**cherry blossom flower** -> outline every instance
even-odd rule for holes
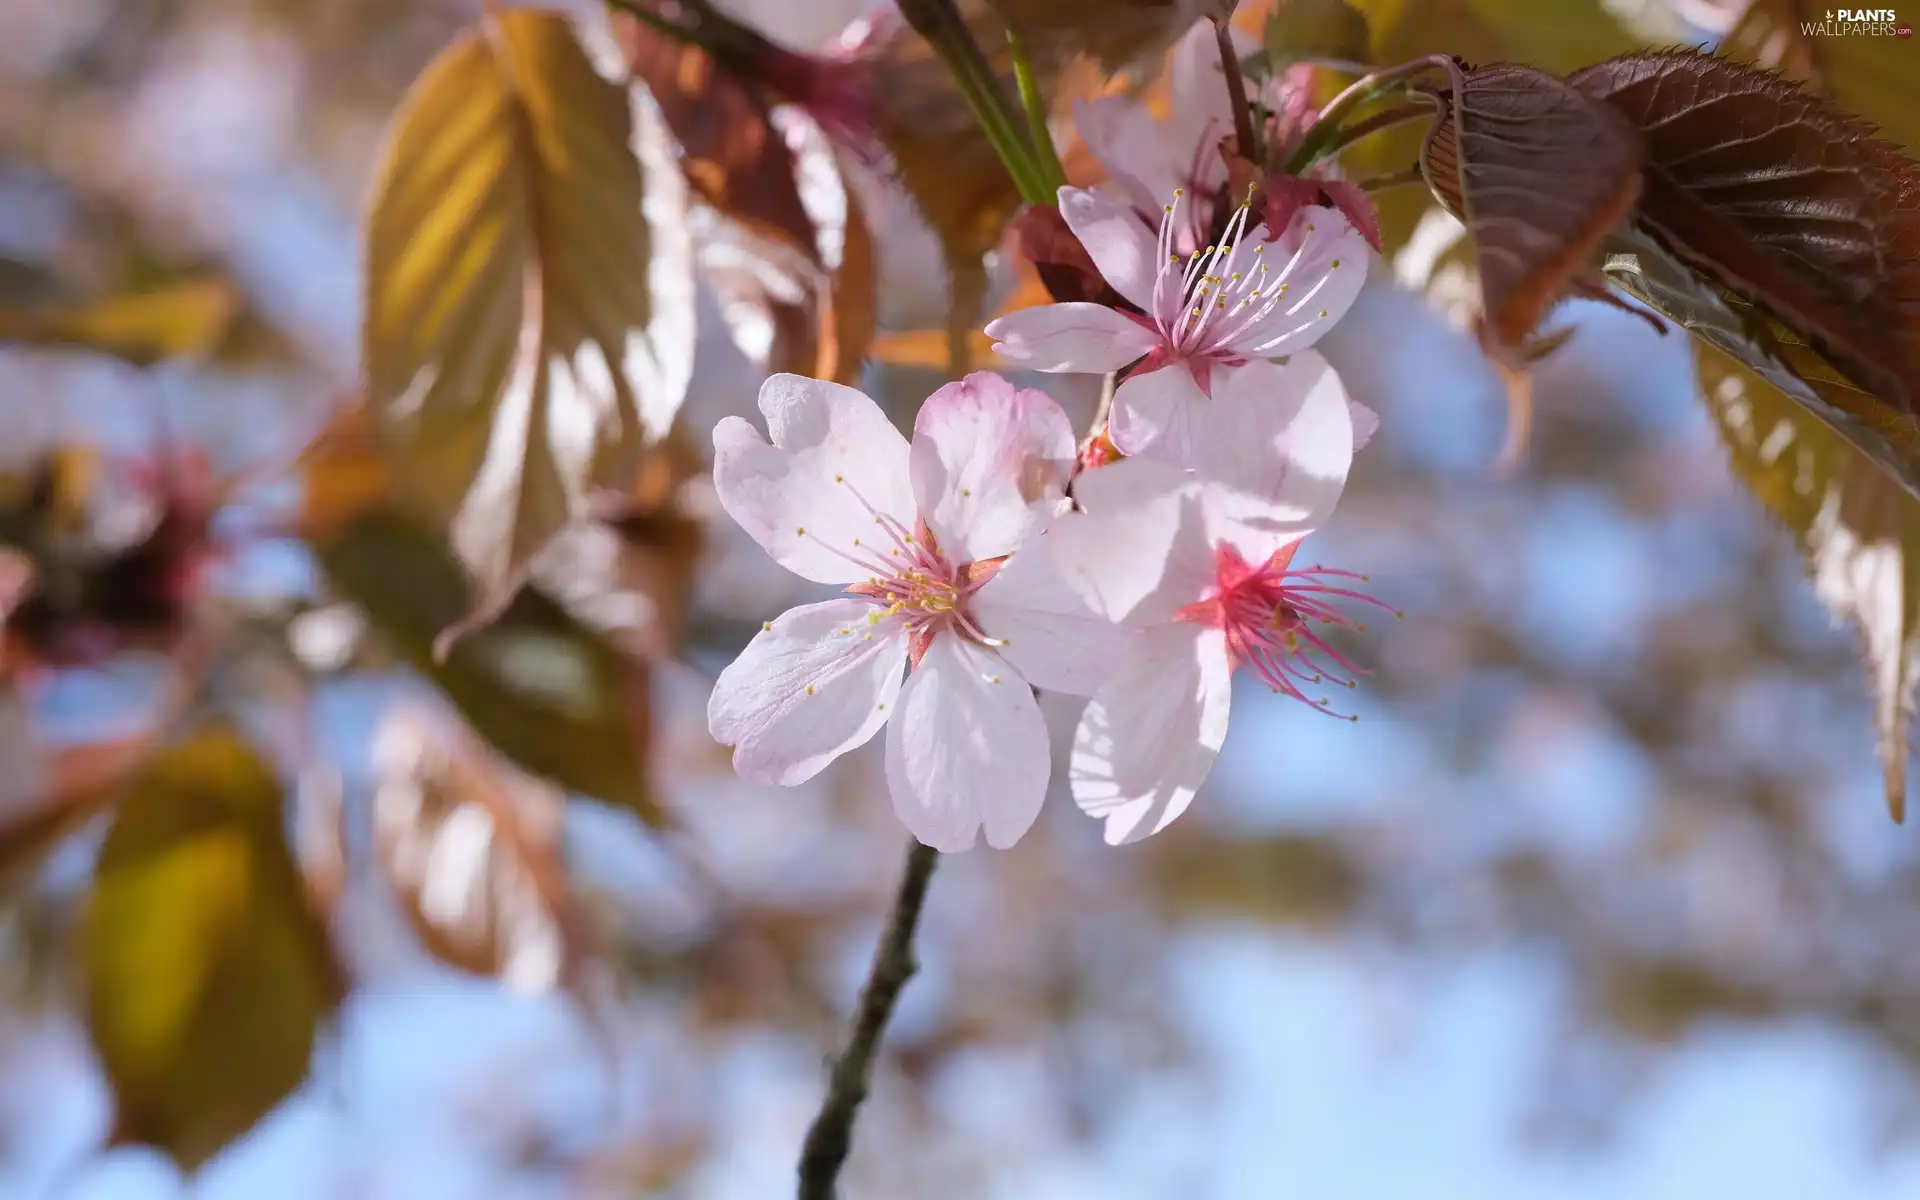
[[[1036,371],[1106,373],[1133,366],[1115,394],[1108,433],[1122,453],[1164,459],[1242,489],[1257,488],[1259,480],[1217,473],[1245,458],[1239,443],[1259,424],[1263,443],[1280,434],[1288,414],[1267,404],[1260,388],[1272,375],[1246,369],[1264,359],[1289,358],[1311,373],[1325,370],[1308,348],[1350,307],[1366,278],[1367,251],[1363,238],[1337,210],[1322,206],[1302,206],[1278,238],[1256,224],[1249,235],[1250,205],[1237,206],[1219,243],[1182,257],[1172,246],[1188,197],[1177,193],[1164,212],[1157,239],[1128,209],[1100,192],[1064,187],[1060,192],[1060,212],[1105,278],[1139,313],[1083,302],[1041,306],[1011,313],[986,326],[1002,357]]]
[[[1098,616],[1057,576],[1044,527],[1061,505],[1075,450],[1068,419],[1048,396],[982,371],[938,390],[921,406],[910,445],[870,398],[850,388],[793,375],[773,375],[758,400],[772,441],[740,417],[728,417],[715,428],[715,483],[724,509],[784,567],[812,581],[844,586],[843,597],[794,608],[765,626],[718,680],[708,707],[711,734],[734,749],[735,768],[748,779],[790,786],[804,781],[887,725],[886,775],[895,810],[916,838],[944,852],[968,849],[983,825],[990,846],[1011,847],[1035,820],[1050,776],[1049,740],[1031,686],[1089,695],[1119,658],[1129,636]]]
[[[1243,666],[1269,686],[1322,712],[1336,713],[1325,689],[1353,685],[1359,669],[1321,635],[1325,626],[1360,628],[1334,604],[1342,600],[1385,606],[1349,586],[1351,572],[1293,566],[1304,528],[1285,533],[1255,533],[1219,512],[1220,491],[1161,463],[1135,458],[1082,476],[1075,491],[1088,511],[1064,518],[1051,537],[1061,572],[1104,615],[1140,633],[1121,666],[1092,697],[1076,730],[1069,771],[1072,793],[1081,810],[1104,820],[1108,844],[1136,841],[1162,829],[1184,811],[1211,769],[1227,733],[1233,674]]]

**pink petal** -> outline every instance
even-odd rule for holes
[[[1109,436],[1125,455],[1147,455],[1185,467],[1192,456],[1193,423],[1208,402],[1187,366],[1178,363],[1149,371],[1137,371],[1122,382],[1116,391],[1109,421]]]
[[[1061,215],[1106,279],[1122,296],[1145,312],[1151,308],[1154,281],[1161,264],[1154,230],[1150,230],[1138,213],[1098,191],[1063,186],[1058,195]]]
[[[1230,340],[1229,347],[1237,353],[1265,357],[1284,357],[1311,346],[1349,310],[1365,282],[1369,256],[1364,237],[1336,209],[1315,205],[1298,209],[1283,236],[1267,243],[1261,255],[1274,280],[1287,286],[1277,306]]]
[[[709,731],[716,741],[733,747],[736,771],[749,780],[791,786],[809,779],[844,752],[867,742],[886,719],[900,688],[907,650],[906,629],[898,616],[870,623],[869,616],[881,610],[858,600],[838,599],[789,610],[756,636],[718,678],[708,705]]]
[[[772,436],[771,445],[744,419],[729,416],[714,427],[715,487],[724,510],[784,567],[815,582],[844,584],[864,579],[873,573],[845,556],[865,557],[861,548],[875,539],[874,511],[885,513],[911,528],[915,513],[909,481],[907,442],[872,400],[852,388],[795,375],[777,374],[764,382],[758,399]]]
[[[910,456],[911,481],[919,512],[935,535],[941,551],[951,561],[963,563],[1006,555],[1047,522],[1063,496],[1074,457],[1074,434],[1066,416],[1049,396],[1035,389],[1019,389],[992,372],[976,372],[942,387],[926,400],[918,413]]]
[[[1161,343],[1158,333],[1114,309],[1096,303],[1076,302],[1046,305],[1020,310],[992,321],[985,328],[986,335],[997,340],[996,351],[1001,357],[1032,370],[1051,372],[1108,373],[1138,360]]]
[[[1137,628],[1169,620],[1183,607],[1202,599],[1216,582],[1214,559],[1199,489],[1186,473],[1166,464],[1144,459],[1130,459],[1080,475],[1075,484],[1076,498],[1085,510],[1060,516],[1045,536],[1060,576],[1099,616]]]
[[[1350,416],[1353,428],[1353,447],[1356,454],[1370,442],[1379,428],[1380,419],[1376,411],[1356,399],[1349,397],[1348,402]]]
[[[1172,189],[1184,181],[1186,171],[1175,167],[1176,153],[1167,128],[1154,119],[1144,104],[1123,96],[1076,100],[1072,110],[1075,126],[1087,147],[1114,183],[1126,192],[1129,203],[1143,211],[1152,211],[1166,202]]]
[[[1147,630],[1124,665],[1090,701],[1076,730],[1069,774],[1072,793],[1081,810],[1105,821],[1104,839],[1110,846],[1136,841],[1161,830],[1184,811],[1210,771],[1226,735],[1230,711],[1232,669],[1222,631],[1182,621]]]
[[[1226,182],[1226,166],[1218,151],[1218,142],[1234,131],[1233,115],[1214,29],[1210,21],[1198,20],[1177,45],[1170,57],[1169,88],[1169,118],[1165,135],[1177,148],[1180,162],[1179,183],[1201,192],[1213,192]],[[1244,58],[1260,48],[1255,38],[1236,27],[1230,34],[1237,53]]]
[[[1214,372],[1214,391],[1203,419],[1196,421],[1191,464],[1199,478],[1218,487],[1212,508],[1243,528],[1249,541],[1240,548],[1252,558],[1263,545],[1268,552],[1318,526],[1333,512],[1343,489],[1353,456],[1353,430],[1347,397],[1337,375],[1318,353],[1304,350],[1282,365],[1258,359]]]
[[[938,635],[900,693],[897,713],[887,736],[886,774],[896,813],[917,839],[943,852],[960,852],[973,846],[977,830],[984,824],[989,845],[1003,849],[1014,845],[1036,818],[1045,796],[1050,772],[1050,747],[1044,719],[1027,682],[991,651],[953,635]]]
[[[1133,635],[1100,615],[1062,578],[1053,554],[1054,534],[1048,533],[1029,539],[972,599],[972,616],[985,633],[1001,642],[997,651],[1035,687],[1077,695],[1091,695],[1122,657]]]

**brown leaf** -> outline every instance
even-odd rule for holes
[[[478,609],[496,609],[546,543],[581,512],[595,486],[618,485],[648,438],[665,432],[685,393],[677,365],[690,344],[691,289],[656,278],[656,242],[686,235],[676,226],[643,219],[643,175],[627,91],[597,76],[562,13],[518,9],[492,14],[440,54],[415,84],[393,123],[366,219],[367,309],[364,338],[368,397],[408,498],[444,528],[479,586]]]
[[[615,12],[615,27],[636,80],[645,84],[683,152],[681,164],[697,196],[729,218],[780,238],[810,257],[816,254],[816,231],[799,194],[796,159],[769,117],[773,98],[756,82],[720,63],[704,48],[674,39],[628,15]]]
[[[1495,66],[1469,72],[1455,111],[1452,91],[1442,91],[1448,111],[1427,137],[1421,163],[1431,187],[1468,228],[1478,250],[1483,310],[1481,340],[1493,358],[1513,365],[1519,347],[1594,256],[1603,237],[1629,215],[1640,188],[1638,135],[1616,112],[1541,71],[1519,66]]]
[[[1920,401],[1920,170],[1861,121],[1779,77],[1710,56],[1673,52],[1618,59],[1575,73],[1569,83],[1615,108],[1645,132],[1647,186],[1636,219],[1686,264],[1793,333],[1867,397],[1830,397],[1867,425],[1920,432],[1913,419]]]
[[[251,746],[230,726],[214,726],[160,754],[130,784],[99,855],[82,931],[87,1027],[115,1097],[114,1141],[156,1145],[190,1172],[254,1125],[305,1078],[317,1031],[342,999],[342,975],[284,839],[281,785]]]
[[[418,708],[397,708],[384,716],[374,742],[376,789],[373,807],[374,852],[408,919],[424,946],[443,962],[470,973],[498,977],[520,990],[543,991],[572,980],[587,952],[588,932],[569,894],[561,840],[565,800],[556,789],[515,772],[459,725]]]
[[[1713,349],[1700,351],[1701,388],[1729,454],[1734,473],[1796,537],[1817,595],[1835,619],[1856,625],[1864,652],[1883,769],[1886,803],[1893,820],[1903,821],[1906,803],[1909,727],[1920,669],[1920,502],[1889,478],[1872,460],[1783,394]]]

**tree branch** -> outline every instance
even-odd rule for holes
[[[939,852],[916,841],[911,845],[888,923],[878,943],[866,983],[862,989],[850,1040],[831,1070],[826,1097],[806,1136],[798,1169],[798,1200],[834,1200],[838,1175],[848,1155],[858,1106],[866,1099],[874,1058],[900,993],[918,966],[912,941]]]

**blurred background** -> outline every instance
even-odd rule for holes
[[[1532,445],[1511,475],[1495,471],[1507,415],[1501,386],[1462,329],[1471,288],[1452,226],[1416,195],[1362,301],[1329,341],[1382,423],[1313,559],[1370,573],[1372,591],[1406,611],[1353,643],[1369,667],[1347,724],[1247,687],[1211,783],[1185,819],[1145,844],[1112,850],[1061,795],[1015,851],[951,857],[936,876],[912,981],[857,1132],[849,1197],[1889,1197],[1920,1195],[1920,867],[1911,833],[1887,821],[1859,642],[1815,598],[1795,543],[1733,474],[1720,428],[1741,380],[1703,400],[1690,343],[1609,308],[1569,305],[1576,336],[1540,368]],[[406,86],[480,8],[452,0],[8,0],[0,6],[0,296],[101,295],[221,279],[232,321],[207,354],[143,367],[83,350],[0,346],[1,466],[16,497],[53,454],[87,450],[109,501],[127,463],[205,459],[250,481],[214,524],[233,549],[211,565],[211,589],[250,650],[219,668],[294,794],[292,845],[324,905],[347,989],[296,1092],[188,1180],[157,1150],[101,1147],[115,1127],[116,1091],[91,1051],[76,940],[103,822],[8,866],[0,924],[0,1195],[26,1197],[760,1197],[784,1194],[905,850],[872,746],[791,791],[742,784],[704,730],[706,689],[755,624],[807,592],[715,514],[697,463],[668,470],[672,528],[629,522],[622,571],[692,574],[672,649],[619,647],[653,790],[642,802],[541,809],[556,876],[480,840],[465,852],[507,897],[476,942],[434,941],[434,888],[407,889],[379,815],[405,807],[395,771],[460,734],[448,693],[408,667],[406,581],[382,568],[352,587],[354,548],[285,535],[313,500],[288,462],[331,421],[359,378],[359,223],[381,137]],[[1463,38],[1560,70],[1639,44],[1712,41],[1735,5],[1580,0],[1365,4],[1383,46]],[[21,812],[66,746],[104,744],[144,718],[164,672],[146,647],[124,647],[14,686],[0,735],[0,813]],[[877,180],[856,180],[879,251],[882,332],[939,326],[947,302],[935,240]],[[750,410],[760,374],[707,281],[683,443],[697,459],[718,416]],[[795,47],[816,47],[863,9],[859,0],[737,0],[723,7]],[[929,367],[876,362],[864,382],[904,416],[940,378]],[[1094,395],[1047,381],[1082,424]],[[528,671],[569,669],[530,640]],[[1049,700],[1063,740],[1077,713]]]

